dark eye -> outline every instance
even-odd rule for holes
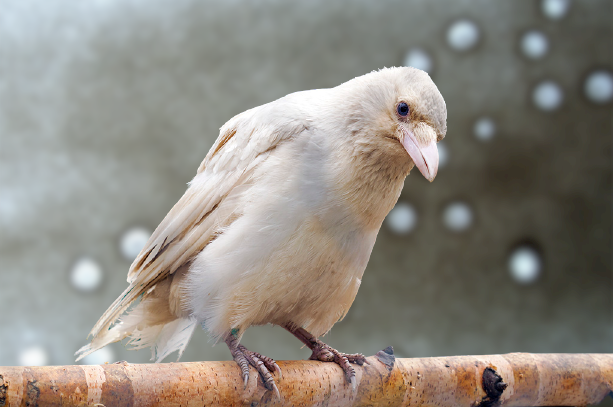
[[[404,117],[408,115],[410,110],[408,104],[404,102],[400,102],[397,107],[397,111],[399,115]]]

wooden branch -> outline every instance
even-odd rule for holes
[[[518,353],[502,355],[401,359],[395,359],[389,348],[369,358],[367,366],[356,366],[357,387],[354,392],[346,382],[340,368],[336,364],[311,361],[292,361],[278,362],[283,374],[282,378],[276,378],[281,396],[281,400],[265,389],[253,367],[248,386],[244,389],[238,366],[233,362],[207,362],[152,364],[129,364],[125,362],[93,366],[0,367],[0,406],[159,406],[262,405],[319,405],[342,406],[348,405],[467,406],[580,406],[598,403],[613,391],[613,354],[534,354]]]

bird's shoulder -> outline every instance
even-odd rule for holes
[[[311,92],[299,92],[258,107],[253,108],[235,116],[222,126],[218,137],[198,169],[197,173],[184,195],[175,205],[156,229],[143,249],[132,265],[128,274],[128,282],[146,287],[174,271],[203,248],[210,240],[207,236],[213,236],[220,220],[220,215],[216,211],[227,196],[248,179],[250,174],[271,154],[280,143],[304,133],[312,124],[309,101],[316,96]]]
[[[269,103],[245,111],[235,116],[222,126],[218,137],[199,167],[198,174],[207,171],[217,172],[237,169],[242,170],[259,155],[276,147],[280,142],[302,134],[316,125],[320,100],[326,96],[327,89],[319,89],[293,93]]]

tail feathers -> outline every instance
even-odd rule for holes
[[[160,362],[171,353],[177,350],[179,351],[177,362],[187,346],[197,324],[195,318],[179,318],[166,322],[148,325],[146,319],[145,310],[142,303],[118,321],[118,323],[110,329],[97,335],[90,344],[84,346],[75,353],[77,361],[111,343],[119,341],[129,336],[132,337],[127,345],[131,345],[131,350],[136,350],[151,347],[153,360]]]
[[[84,346],[78,350],[75,354],[77,362],[86,356],[98,350],[111,343],[120,341],[130,334],[126,331],[126,327],[120,323],[115,326],[111,329],[95,337],[92,342]]]
[[[131,335],[132,339],[127,344],[132,345],[132,349],[141,349],[147,347],[151,347],[152,356],[151,359],[158,363],[174,351],[178,351],[177,361],[179,360],[188,344],[196,326],[196,320],[193,318],[179,318],[169,323],[150,327],[135,332]]]
[[[132,303],[142,292],[142,290],[137,290],[135,286],[131,284],[111,305],[105,312],[97,322],[90,333],[91,336],[96,337],[103,331],[111,326],[119,317],[123,313],[129,308]],[[101,335],[106,337],[106,334]]]

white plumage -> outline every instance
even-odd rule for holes
[[[304,328],[315,336],[323,335],[346,314],[356,295],[381,223],[396,202],[413,161],[430,180],[436,173],[432,145],[446,133],[446,113],[444,101],[426,73],[412,68],[391,68],[365,75],[334,88],[299,92],[239,114],[226,123],[184,195],[163,220],[132,265],[128,275],[129,287],[109,308],[92,329],[93,341],[78,352],[80,358],[110,343],[130,336],[135,348],[152,347],[154,358],[159,361],[177,349],[181,355],[196,325],[201,323],[216,341],[234,335],[237,342],[248,327],[267,323]],[[399,116],[399,103],[406,103],[411,111],[406,118]],[[127,309],[142,294],[142,300],[131,311]],[[422,156],[416,158],[413,151],[421,151]]]

